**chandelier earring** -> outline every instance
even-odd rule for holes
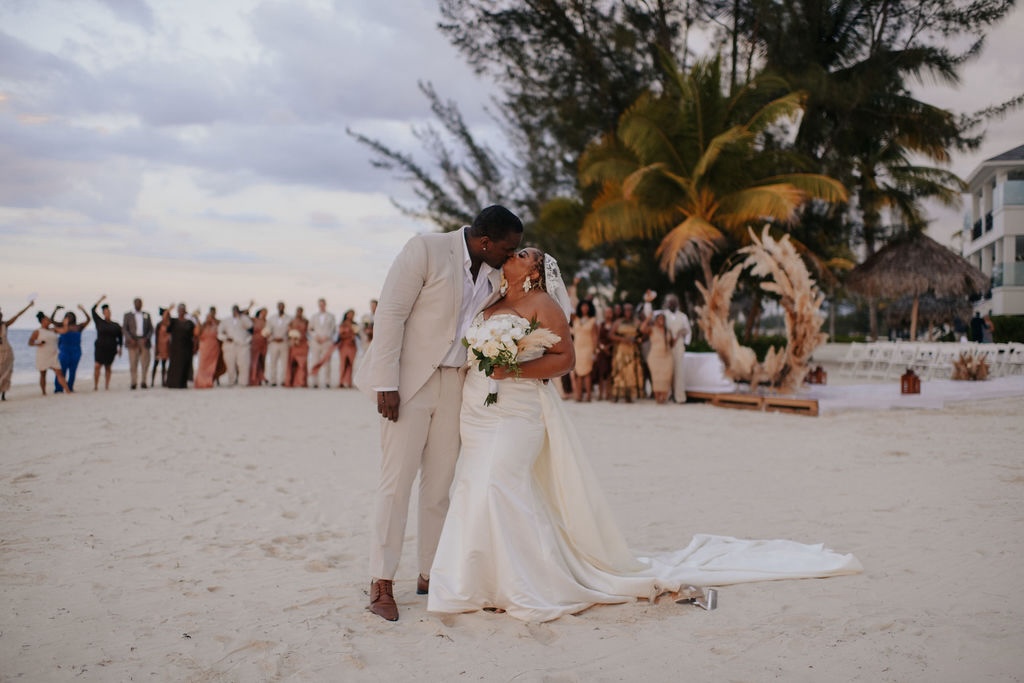
[[[507,293],[509,288],[509,284],[503,272],[500,280],[499,292],[500,296],[504,297]]]
[[[528,293],[534,288],[534,284],[531,278],[527,277],[523,283],[523,289],[524,293]]]

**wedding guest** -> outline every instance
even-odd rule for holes
[[[361,320],[362,324],[362,328],[360,332],[360,338],[363,348],[369,345],[373,338],[374,319],[378,303],[378,299],[371,299],[369,302],[370,312],[363,315]]]
[[[307,335],[309,322],[303,315],[303,307],[298,306],[294,317],[289,324],[288,335],[289,344],[288,367],[284,385],[288,387],[307,387],[307,367],[309,351],[309,347]]]
[[[991,317],[991,310],[983,316],[982,338],[981,339],[982,343],[994,343],[994,323]]]
[[[241,380],[243,385],[248,385],[253,323],[248,314],[252,306],[252,301],[249,306],[243,310],[237,305],[233,305],[231,317],[221,320],[218,327],[218,338],[221,343],[221,351],[226,368],[227,380],[228,385],[234,386]]]
[[[11,318],[4,322],[2,311],[0,309],[0,400],[6,400],[6,392],[10,389],[13,372],[14,360],[14,352],[8,337],[8,328],[35,303],[33,299],[22,309]]]
[[[974,315],[969,324],[970,333],[972,342],[978,343],[982,342],[984,333],[985,323],[981,316],[981,312],[975,311]]]
[[[218,330],[220,322],[216,316],[216,307],[210,307],[207,315],[202,323],[196,330],[199,358],[195,375],[194,388],[199,389],[212,388],[219,375],[218,368],[222,361],[221,356],[221,343],[218,337]]]
[[[611,336],[615,321],[613,308],[607,307],[602,310],[602,320],[598,326],[597,345],[594,365],[592,382],[597,384],[599,400],[608,400],[611,395],[612,361],[614,343]]]
[[[271,386],[277,387],[280,376],[280,382],[285,386],[290,364],[290,345],[288,337],[292,318],[285,313],[285,303],[280,301],[277,304],[277,312],[269,316],[267,320],[268,340],[267,363],[269,370],[268,374]]]
[[[593,303],[585,298],[578,301],[572,329],[573,341],[575,352],[575,365],[571,375],[572,381],[573,396],[577,402],[583,401],[591,402],[593,392],[593,371],[598,342],[598,326],[594,314]]]
[[[147,389],[146,378],[146,373],[149,366],[151,344],[154,328],[148,312],[141,311],[143,303],[141,298],[134,298],[133,303],[133,309],[125,314],[122,322],[124,345],[128,350],[131,387],[132,391],[137,388],[139,378],[143,389]]]
[[[77,369],[82,356],[81,341],[82,331],[87,327],[90,321],[89,314],[80,303],[78,307],[83,314],[83,322],[79,323],[74,312],[68,311],[60,323],[54,327],[59,336],[58,343],[58,356],[62,374],[66,380],[63,385],[55,381],[54,386],[55,393],[64,392],[65,386],[73,392],[76,379]]]
[[[155,352],[150,385],[155,386],[155,377],[159,365],[161,374],[161,386],[167,387],[167,368],[170,357],[170,347],[171,341],[170,334],[171,312],[170,308],[159,307],[158,312],[161,318],[155,329]]]
[[[653,397],[658,404],[663,404],[667,402],[671,391],[674,365],[673,352],[673,338],[666,326],[666,317],[661,311],[653,313],[653,323],[651,317],[644,322],[641,329],[644,335],[650,342],[647,354],[647,362],[650,372]]]
[[[615,323],[610,336],[614,345],[612,364],[612,400],[617,402],[620,398],[629,403],[639,397],[642,389],[643,375],[639,345],[640,332],[634,319],[634,306],[626,302],[622,307],[622,316]]]
[[[339,388],[351,388],[354,365],[357,352],[357,339],[359,332],[359,327],[355,320],[355,310],[349,309],[345,313],[338,329],[338,339],[336,345],[338,349],[339,361]]]
[[[253,319],[249,376],[248,380],[249,386],[262,386],[266,381],[265,368],[268,345],[268,338],[269,330],[267,326],[268,309],[260,308]]]
[[[35,361],[36,367],[40,374],[40,384],[42,395],[46,396],[46,370],[53,370],[56,380],[67,393],[71,393],[71,389],[68,385],[61,370],[58,358],[58,343],[59,335],[53,328],[51,317],[39,311],[36,316],[40,326],[31,335],[28,342],[30,346],[36,347],[36,357]]]
[[[91,316],[96,328],[96,339],[94,343],[94,391],[98,390],[101,368],[105,369],[105,390],[109,390],[113,362],[115,358],[121,355],[123,346],[122,327],[117,323],[112,321],[110,307],[106,304],[101,305],[102,317],[97,313],[97,306],[106,299],[105,293],[91,309]]]
[[[678,297],[674,294],[669,294],[664,298],[662,312],[665,317],[665,324],[672,338],[673,367],[672,396],[675,403],[686,403],[686,397],[684,363],[686,345],[691,342],[692,328],[688,316],[681,310]]]
[[[325,388],[329,387],[330,361],[335,347],[334,337],[337,326],[336,316],[326,311],[326,299],[320,298],[318,302],[318,311],[310,317],[308,329],[310,356],[313,360],[313,366],[310,372],[314,388],[318,388],[322,382]]]
[[[195,321],[188,316],[187,308],[183,302],[177,305],[177,318],[169,320],[170,347],[169,362],[166,386],[170,388],[186,388],[192,373],[192,361],[196,348],[197,325]]]

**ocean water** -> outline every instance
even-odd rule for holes
[[[28,346],[28,341],[32,333],[33,329],[8,329],[8,339],[14,352],[15,357],[12,381],[12,385],[37,385],[39,376],[35,366],[36,348]],[[78,370],[78,382],[87,379],[91,390],[92,373],[95,361],[94,354],[94,344],[96,337],[95,329],[91,325],[82,332],[82,356]],[[122,370],[128,372],[128,351],[123,351],[121,357],[116,357],[112,367],[115,372]],[[52,384],[53,374],[49,372],[48,380]]]

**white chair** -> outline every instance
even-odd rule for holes
[[[890,357],[888,366],[885,371],[883,377],[887,379],[896,378],[902,376],[907,368],[914,367],[921,349],[933,346],[928,344],[897,343]]]
[[[938,345],[937,351],[927,371],[926,379],[948,379],[952,377],[953,369],[953,362],[964,352],[969,350],[965,347],[969,345],[953,342],[943,343]]]
[[[1009,343],[1005,352],[1001,360],[1001,376],[1008,376],[1024,374],[1024,344],[1018,343]]]
[[[990,343],[976,344],[976,346],[973,352],[976,357],[979,356],[987,362],[989,370],[989,377],[996,377],[996,371],[999,360],[1000,350],[998,345]]]
[[[872,357],[872,363],[867,373],[867,377],[878,378],[884,378],[887,373],[896,349],[897,343],[891,342],[875,342]]]
[[[880,342],[870,342],[865,344],[862,354],[858,359],[853,367],[852,374],[857,377],[866,377],[870,375],[873,364],[874,365],[876,357],[880,352]]]
[[[867,344],[860,342],[851,342],[844,356],[840,361],[838,373],[845,376],[851,376],[856,374],[856,369],[861,360],[867,357],[868,352],[868,348]]]

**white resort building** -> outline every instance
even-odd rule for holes
[[[974,303],[975,310],[983,314],[991,310],[994,315],[1024,315],[1024,144],[1013,149],[982,162],[968,178],[970,198],[967,202],[969,209],[964,218],[963,256],[991,277],[991,289],[979,300]]]

